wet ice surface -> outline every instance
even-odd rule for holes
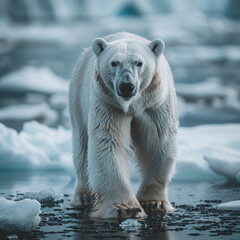
[[[119,220],[101,219],[90,219],[87,215],[87,209],[79,208],[73,208],[68,205],[73,189],[74,183],[66,173],[60,172],[44,172],[20,173],[8,171],[9,172],[1,172],[0,179],[0,196],[14,200],[22,197],[28,192],[37,192],[45,190],[47,185],[57,193],[63,193],[63,201],[47,201],[41,203],[41,221],[37,229],[29,233],[22,233],[14,231],[10,233],[0,233],[4,237],[17,235],[19,238],[30,239],[77,239],[120,239],[124,238],[145,239],[192,239],[193,235],[197,239],[208,239],[211,237],[214,239],[239,239],[240,235],[240,211],[221,211],[217,210],[216,206],[221,203],[239,199],[240,191],[240,186],[221,182],[216,183],[206,182],[175,182],[171,183],[169,191],[169,197],[176,210],[173,214],[166,216],[156,215],[150,216],[145,220],[134,222],[139,226],[127,229],[121,227],[124,219]],[[135,193],[140,183],[136,182],[131,184]]]

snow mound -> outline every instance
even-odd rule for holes
[[[224,203],[217,205],[217,209],[219,210],[223,210],[236,211],[240,211],[240,200],[236,200],[238,201],[233,201],[225,203]]]
[[[48,127],[35,121],[24,123],[23,129],[19,134],[13,129],[7,127],[0,123],[0,169],[20,169],[24,170],[41,169],[50,169],[59,170],[66,169],[70,171],[73,169],[72,164],[70,153],[71,153],[71,133],[60,126],[56,129]]]
[[[120,226],[123,230],[128,231],[135,231],[137,230],[142,226],[141,223],[139,223],[137,219],[128,219],[120,223]]]
[[[48,68],[46,67],[39,67],[27,66],[19,70],[8,74],[1,78],[0,85],[0,92],[5,93],[26,93],[33,92],[49,94],[57,93],[62,92],[68,92],[68,82],[63,79],[59,77]]]
[[[40,219],[41,219],[39,215],[41,212],[40,207],[41,209],[41,206],[39,202],[35,200],[25,199],[24,200],[15,202],[15,201],[8,200],[4,198],[0,197],[0,229],[4,231],[11,232],[28,232],[37,228],[38,224],[40,223]]]
[[[56,193],[55,191],[51,190],[41,190],[43,191],[35,192],[29,192],[25,193],[22,199],[26,199],[26,198],[30,199],[34,199],[40,202],[40,203],[51,202],[57,202],[63,199],[63,194],[61,193]]]

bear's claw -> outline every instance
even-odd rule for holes
[[[138,207],[139,206],[134,206],[126,204],[118,204],[114,206],[117,208],[118,212],[120,218],[125,218],[129,217],[136,218],[143,218],[147,216],[144,211],[140,206]]]
[[[148,213],[154,214],[161,213],[170,213],[174,211],[174,209],[171,204],[170,202],[166,201],[140,201],[140,203],[144,210]]]
[[[102,205],[100,204],[94,208],[90,214],[91,217],[98,218],[137,218],[141,219],[146,217],[147,216],[141,206],[137,205],[124,204],[106,205]]]

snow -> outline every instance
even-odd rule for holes
[[[34,199],[40,202],[41,203],[50,202],[54,202],[59,201],[63,199],[63,194],[61,193],[57,193],[53,190],[41,190],[43,191],[35,192],[29,192],[25,193],[23,197],[20,198],[23,199]]]
[[[8,200],[2,197],[0,197],[0,229],[9,232],[28,232],[33,230],[36,229],[41,219],[39,215],[41,212],[40,207],[41,209],[41,206],[39,202],[35,200],[27,199],[26,199],[19,201],[14,201]]]
[[[238,201],[233,201],[224,203],[217,205],[217,209],[219,210],[223,210],[236,211],[240,211],[240,200],[236,200]]]
[[[0,83],[0,93],[26,93],[33,92],[49,94],[58,93],[63,93],[68,91],[68,82],[63,79],[59,77],[48,68],[46,67],[41,67],[25,66],[25,67],[17,71],[8,74],[1,78]]]
[[[135,231],[142,226],[141,223],[139,223],[137,219],[128,219],[124,221],[119,224],[122,229],[126,231]]]
[[[219,125],[205,125],[194,127],[179,127],[177,170],[173,180],[194,180],[204,181],[215,180],[213,181],[223,180],[224,176],[232,181],[239,182],[240,176],[240,152],[239,148],[240,144],[240,124],[223,124]],[[43,169],[64,170],[68,172],[70,176],[74,176],[74,169],[71,157],[71,131],[60,127],[56,129],[48,127],[34,121],[24,123],[23,130],[19,133],[1,124],[0,125],[0,169],[35,170]],[[223,163],[225,167],[221,169]]]
[[[51,125],[56,122],[58,118],[58,114],[54,110],[50,109],[48,105],[45,103],[39,103],[37,104],[17,104],[10,106],[2,108],[0,108],[0,121],[27,121],[41,119],[43,123],[48,124],[46,125]]]

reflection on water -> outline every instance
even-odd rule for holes
[[[72,192],[74,181],[71,180],[70,176],[63,172],[39,171],[40,172],[34,171],[8,171],[0,170],[0,192],[7,194],[5,195],[12,194],[16,194],[16,192],[26,193],[27,192],[36,192],[47,189],[51,189],[59,193],[63,192],[68,194]]]

